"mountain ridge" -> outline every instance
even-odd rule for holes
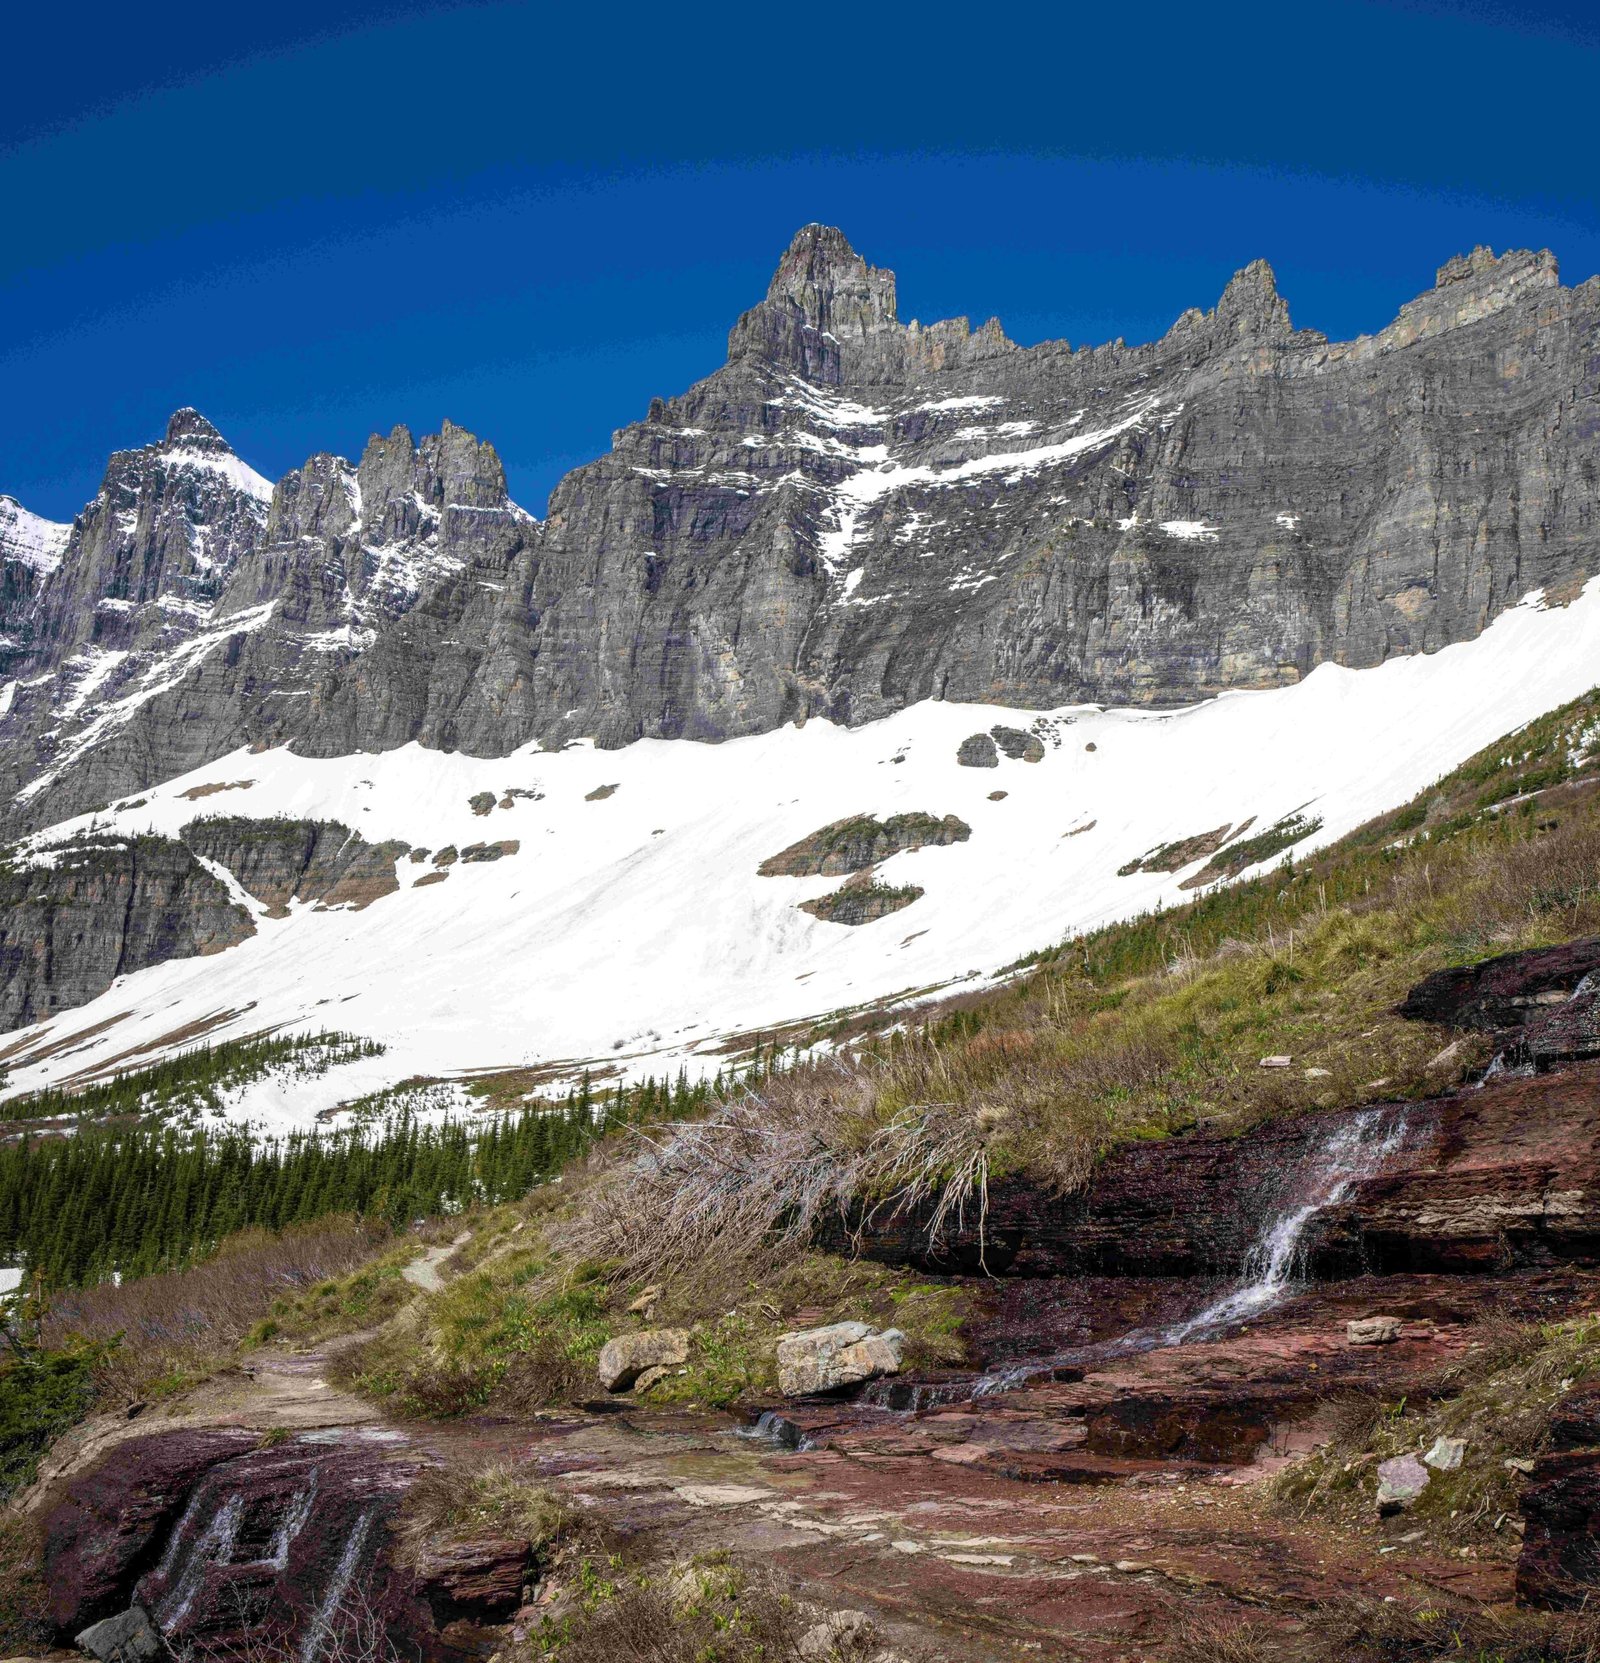
[[[1015,345],[995,321],[898,322],[895,274],[869,265],[837,229],[813,224],[795,234],[763,298],[732,326],[725,365],[615,434],[612,451],[559,482],[541,522],[511,502],[495,450],[447,421],[436,436],[374,435],[357,464],[322,453],[265,488],[198,412],[178,411],[163,442],[113,456],[101,492],[73,523],[54,571],[8,557],[0,569],[7,703],[0,721],[0,790],[12,832],[48,823],[254,743],[331,756],[410,743],[486,756],[588,736],[610,748],[646,736],[718,740],[818,714],[855,724],[933,697],[1046,709],[1066,702],[1177,705],[1230,688],[1286,685],[1325,660],[1360,666],[1470,638],[1530,589],[1580,581],[1600,569],[1590,406],[1600,397],[1600,281],[1564,289],[1548,251],[1457,255],[1384,331],[1343,344],[1295,327],[1265,260],[1243,267],[1210,311],[1191,310],[1145,346]]]

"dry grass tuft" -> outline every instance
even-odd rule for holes
[[[580,1544],[592,1550],[598,1543],[594,1528],[523,1469],[501,1460],[474,1466],[439,1466],[421,1475],[409,1492],[394,1534],[403,1560],[413,1560],[421,1546],[437,1541],[494,1538],[526,1541],[533,1552],[547,1557],[563,1545]]]
[[[613,1560],[604,1576],[585,1565],[579,1606],[540,1636],[546,1655],[558,1655],[564,1663],[870,1663],[935,1663],[929,1654],[887,1650],[870,1623],[859,1626],[794,1599],[783,1579],[764,1571],[747,1570],[720,1558],[658,1570],[630,1572]]]
[[[914,1104],[878,1121],[872,1075],[859,1065],[835,1062],[770,1081],[766,1090],[748,1092],[703,1121],[672,1128],[631,1131],[631,1149],[593,1186],[563,1245],[570,1258],[606,1263],[617,1280],[651,1279],[688,1285],[712,1271],[720,1281],[753,1265],[790,1261],[806,1250],[824,1221],[834,1217],[848,1227],[927,1212],[930,1243],[971,1224],[981,1234],[987,1207],[988,1153],[980,1120],[943,1103]]]

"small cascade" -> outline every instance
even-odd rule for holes
[[[358,1516],[346,1540],[335,1570],[307,1628],[298,1651],[299,1663],[315,1663],[343,1613],[342,1608],[378,1514],[377,1509],[369,1508]]]
[[[1232,1290],[1195,1315],[1165,1329],[1161,1343],[1177,1345],[1263,1313],[1280,1302],[1292,1288],[1304,1246],[1307,1227],[1319,1214],[1343,1201],[1357,1184],[1374,1175],[1404,1141],[1407,1123],[1402,1112],[1376,1109],[1360,1112],[1334,1130],[1315,1151],[1302,1162],[1280,1198],[1279,1210],[1257,1237],[1248,1254],[1241,1279]]]
[[[393,1579],[378,1550],[383,1528],[418,1471],[417,1463],[375,1455],[370,1428],[329,1428],[219,1459],[197,1479],[156,1563],[134,1586],[135,1601],[149,1611],[175,1656],[244,1657],[267,1653],[299,1663],[330,1663],[354,1631],[371,1625],[389,1593]]]
[[[229,1560],[234,1550],[243,1513],[243,1496],[236,1492],[230,1494],[189,1548],[182,1573],[154,1614],[159,1627],[165,1632],[181,1624],[189,1611],[210,1567]],[[163,1563],[168,1568],[181,1537],[176,1534]]]
[[[779,1410],[765,1410],[760,1413],[754,1423],[748,1427],[736,1429],[736,1436],[773,1445],[784,1449],[802,1453],[810,1451],[817,1447],[813,1440],[801,1430],[795,1422]]]
[[[1600,971],[1588,971],[1560,1004],[1546,1007],[1526,1020],[1523,1028],[1495,1054],[1477,1084],[1478,1088],[1502,1081],[1528,1078],[1562,1062],[1586,1059],[1595,1055],[1600,1014],[1595,1007],[1600,988]]]
[[[266,1562],[277,1572],[287,1568],[291,1547],[311,1516],[317,1493],[318,1468],[314,1466],[310,1471],[307,1483],[294,1494],[289,1507],[274,1532],[272,1543]]]
[[[1312,1220],[1347,1197],[1358,1184],[1373,1176],[1404,1143],[1408,1125],[1403,1111],[1385,1108],[1362,1111],[1341,1121],[1299,1162],[1278,1192],[1274,1211],[1253,1242],[1235,1286],[1195,1315],[1163,1328],[1137,1328],[1118,1336],[1050,1355],[1022,1359],[974,1378],[921,1385],[898,1381],[880,1381],[867,1388],[857,1401],[886,1411],[917,1412],[1003,1394],[1028,1384],[1081,1378],[1083,1368],[1199,1339],[1232,1323],[1260,1315],[1282,1301],[1293,1290]]]

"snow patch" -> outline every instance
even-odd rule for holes
[[[1160,529],[1167,535],[1176,539],[1190,541],[1217,541],[1219,534],[1218,529],[1196,520],[1170,520],[1160,522]]]
[[[70,525],[48,521],[24,508],[16,499],[8,495],[0,495],[0,558],[18,561],[44,576],[59,565],[71,532]]]
[[[272,483],[230,452],[183,447],[161,448],[158,453],[161,461],[170,468],[199,470],[219,475],[233,488],[262,506],[269,504],[274,490]]]
[[[910,413],[926,412],[967,411],[991,408],[1006,403],[1005,399],[997,396],[967,395],[912,406]]]
[[[169,689],[233,636],[252,633],[268,622],[276,607],[275,601],[232,616],[218,629],[194,636],[155,658],[130,694],[106,706],[59,748],[50,766],[21,789],[12,800],[25,804],[41,792],[78,758],[132,719],[143,705]],[[75,715],[90,694],[129,654],[92,648],[67,664],[90,660],[69,701],[58,713],[64,718]]]

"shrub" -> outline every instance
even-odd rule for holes
[[[35,1349],[14,1341],[12,1357],[0,1367],[0,1503],[33,1481],[39,1461],[52,1442],[86,1415],[95,1398],[95,1370],[104,1353],[102,1348]]]
[[[0,1510],[0,1648],[20,1654],[41,1654],[54,1638],[54,1628],[48,1616],[47,1591],[43,1573],[41,1532],[36,1520]]]
[[[201,1378],[232,1357],[239,1343],[286,1302],[374,1259],[388,1232],[347,1218],[333,1218],[275,1233],[255,1228],[225,1240],[214,1258],[190,1269],[57,1294],[41,1321],[41,1335],[49,1347],[93,1347],[95,1390],[102,1395],[134,1398]]]

